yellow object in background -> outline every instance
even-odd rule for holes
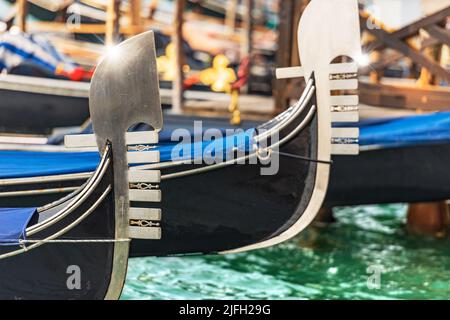
[[[231,101],[229,107],[229,111],[232,114],[230,122],[233,125],[239,125],[241,122],[241,115],[238,104],[239,96],[239,89],[232,89],[232,84],[238,80],[234,69],[230,68],[229,67],[230,62],[226,56],[221,53],[214,58],[212,68],[209,68],[201,72],[200,77],[200,81],[205,85],[210,86],[211,90],[215,92],[224,92],[231,95]]]
[[[228,109],[231,113],[231,119],[230,121],[232,125],[237,125],[241,124],[241,113],[239,110],[239,90],[233,89],[232,85],[236,82],[237,78],[236,74],[232,68],[229,68],[230,62],[227,57],[222,54],[219,54],[214,58],[212,68],[206,69],[200,73],[200,81],[205,85],[211,87],[211,90],[215,92],[224,92],[231,95],[231,101]]]
[[[210,87],[212,91],[230,94],[231,98],[229,109],[232,115],[230,123],[238,126],[241,122],[241,114],[239,110],[238,99],[239,101],[239,90],[231,87],[237,80],[237,76],[233,68],[229,68],[230,61],[225,55],[219,54],[213,60],[212,67],[200,72],[200,82]],[[175,55],[175,47],[172,43],[167,46],[165,55],[157,58],[157,67],[161,79],[167,81],[171,81],[174,79],[177,66]],[[189,72],[189,66],[185,65],[183,69],[184,73]]]
[[[174,80],[177,68],[177,64],[175,52],[175,48],[174,44],[170,43],[166,48],[165,55],[157,58],[157,67],[161,80],[170,81]],[[190,71],[189,65],[183,65],[183,72],[186,73]]]
[[[226,56],[220,54],[215,57],[213,61],[213,67],[205,70],[200,73],[200,81],[204,84],[211,87],[214,92],[220,92],[231,93],[231,86],[237,79],[234,69],[228,67],[230,62]]]
[[[240,125],[241,123],[241,113],[239,109],[239,103],[238,105],[239,95],[239,90],[234,88],[231,92],[231,100],[229,108],[229,112],[232,114],[230,122],[233,125]]]

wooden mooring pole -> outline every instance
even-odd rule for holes
[[[183,26],[184,18],[185,0],[176,0],[175,3],[174,30],[173,34],[172,39],[175,49],[176,65],[176,69],[175,76],[173,82],[172,112],[179,115],[182,111],[184,102],[184,91],[183,87],[184,81],[184,77],[183,70],[185,62],[184,52],[183,45]]]
[[[142,0],[131,0],[129,1],[130,5],[130,9],[129,13],[130,19],[131,24],[134,29],[134,33],[137,34],[141,33],[143,30],[141,15],[142,7]]]
[[[149,8],[148,19],[153,19],[154,14],[156,11],[158,6],[158,2],[160,2],[157,0],[151,0],[149,4]]]
[[[120,8],[121,0],[109,0],[107,8],[106,26],[105,41],[105,45],[109,46],[117,44],[120,31]]]
[[[253,0],[243,0],[244,7],[245,9],[245,13],[243,17],[243,36],[242,47],[240,56],[242,61],[246,57],[250,57],[248,69],[249,71],[248,77],[247,84],[241,88],[241,93],[248,93],[250,88],[252,79],[251,78],[252,61],[251,57],[253,50],[253,14],[254,4]]]
[[[17,17],[16,15],[17,23],[19,28],[22,32],[26,32],[27,31],[27,27],[26,23],[28,7],[27,0],[17,0],[17,4],[16,2],[17,8]]]
[[[225,23],[227,27],[227,31],[229,34],[233,34],[235,32],[236,28],[237,9],[238,7],[238,0],[228,0],[227,3],[226,8],[226,12]]]
[[[279,29],[277,59],[277,67],[280,68],[294,66],[300,63],[299,58],[297,32],[298,25],[301,16],[309,1],[310,0],[280,0],[279,25]],[[291,80],[275,80],[274,87],[275,113],[279,113],[285,110],[288,106],[291,87],[291,83],[299,83],[297,79]],[[302,92],[300,86],[298,88],[298,92]]]
[[[440,238],[450,235],[450,201],[443,201],[445,202],[426,203],[410,204],[408,209],[407,222],[407,229],[411,234],[423,236],[432,236]]]

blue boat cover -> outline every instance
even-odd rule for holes
[[[443,112],[431,114],[392,119],[382,119],[363,121],[359,124],[360,130],[360,145],[365,146],[375,145],[386,148],[436,143],[450,143],[450,112]],[[95,152],[37,152],[15,151],[0,151],[0,179],[29,177],[88,172],[95,170],[99,162],[99,155]],[[162,142],[157,148],[161,154],[161,162],[176,160],[196,159],[206,152],[212,157],[224,155],[234,148],[249,150],[254,130],[251,129],[231,137],[217,139],[212,142],[198,142],[181,144],[174,142]]]
[[[44,176],[90,172],[95,170],[100,160],[98,152],[40,152],[18,151],[0,151],[0,179]],[[250,149],[252,139],[254,131],[252,128],[248,130],[225,138],[210,139],[213,141],[201,141],[190,143],[178,143],[172,142],[159,144],[156,149],[160,152],[160,162],[176,161],[192,159],[201,159],[203,155],[212,158],[220,157],[221,159],[227,157],[232,150],[236,148],[242,151],[246,151]],[[191,140],[191,136],[187,136],[188,140]]]
[[[437,113],[399,118],[376,121],[372,119],[360,122],[360,145],[365,146],[374,145],[386,148],[405,146],[429,144],[434,143],[445,143],[450,142],[450,112]]]
[[[68,153],[64,152],[39,152],[17,151],[0,151],[0,177],[4,179],[11,178],[17,178],[54,175],[87,172],[95,170],[99,162],[99,154],[96,152],[84,152],[78,153],[72,152]]]
[[[372,119],[359,123],[360,130],[360,145],[365,146],[375,145],[386,148],[436,143],[450,143],[450,111],[432,114],[392,119]],[[16,178],[87,172],[94,171],[99,162],[99,154],[95,152],[38,152],[16,151],[0,151],[0,178]],[[176,160],[195,159],[206,154],[210,157],[225,157],[227,153],[236,148],[248,151],[251,146],[254,130],[251,129],[226,138],[218,138],[212,141],[201,141],[183,144],[172,142],[161,143],[156,149],[160,151],[162,162]],[[0,210],[0,245],[17,245],[21,239],[25,239],[25,229],[36,212],[37,208],[24,208],[20,209],[9,208]]]
[[[30,221],[37,210],[37,208],[0,208],[0,245],[18,245],[20,240],[26,240],[26,229]]]

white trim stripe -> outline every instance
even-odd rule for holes
[[[330,80],[330,90],[354,90],[358,89],[358,80],[356,79],[347,79],[345,80]]]
[[[145,208],[133,208],[133,207],[129,209],[129,219],[132,220],[142,220],[161,221],[162,216],[161,209]]]
[[[331,105],[334,106],[358,106],[359,104],[359,97],[356,95],[338,95],[334,96],[331,96]]]
[[[332,128],[332,138],[358,138],[359,136],[359,128]]]
[[[155,240],[160,240],[162,236],[162,232],[160,227],[144,227],[130,226],[129,229],[129,234],[130,238],[134,239]]]
[[[359,122],[359,113],[357,112],[331,112],[331,121],[334,122],[347,122],[352,123]]]
[[[162,197],[161,192],[161,190],[138,190],[130,189],[129,192],[129,201],[140,202],[161,202]]]
[[[359,153],[359,145],[357,144],[332,144],[331,150],[331,154],[334,155],[358,155]]]
[[[330,74],[340,74],[353,73],[357,73],[358,71],[358,65],[355,63],[336,63],[334,64],[330,64]]]
[[[143,151],[141,152],[135,151],[131,152],[127,152],[127,162],[130,164],[140,164],[159,163],[160,161],[160,152],[158,151]]]
[[[159,140],[159,136],[157,132],[153,131],[144,131],[140,132],[126,132],[126,145],[146,145],[157,144]],[[95,134],[80,134],[78,135],[67,135],[64,137],[64,141],[66,148],[76,148],[97,147],[96,138]]]
[[[130,169],[128,173],[128,178],[130,183],[159,183],[161,180],[161,172],[158,170],[132,170]]]

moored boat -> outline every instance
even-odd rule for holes
[[[280,116],[254,130],[215,140],[215,156],[221,151],[231,154],[231,159],[210,163],[203,153],[212,141],[200,141],[200,155],[194,144],[194,156],[180,155],[180,159],[164,161],[156,147],[163,124],[159,93],[153,32],[147,32],[127,40],[116,48],[123,56],[110,55],[104,58],[95,72],[90,89],[90,111],[95,135],[67,136],[66,145],[73,148],[97,147],[101,155],[100,163],[85,184],[66,197],[39,208],[2,210],[0,261],[0,297],[6,299],[113,299],[119,297],[125,279],[130,241],[134,238],[136,255],[156,255],[239,252],[274,245],[294,236],[310,223],[321,206],[327,185],[332,147],[330,108],[333,100],[330,89],[338,89],[348,83],[330,81],[330,70],[335,76],[348,71],[349,65],[328,66],[337,54],[347,53],[350,57],[359,49],[357,2],[352,0],[327,2],[313,1],[306,10],[299,28],[303,35],[315,36],[316,16],[326,14],[351,20],[341,34],[342,42],[331,46],[331,31],[336,29],[332,22],[320,36],[322,49],[329,45],[329,50],[318,56],[301,41],[303,74],[308,81],[308,86],[299,102]],[[141,132],[128,132],[129,127],[144,122],[153,130]],[[83,270],[83,280],[76,280],[76,272]],[[275,163],[278,170],[266,172]],[[66,276],[75,272],[75,278]]]
[[[448,164],[450,157],[450,139],[448,135],[450,124],[450,113],[439,113],[384,119],[363,120],[355,125],[360,129],[359,143],[360,147],[359,156],[338,155],[332,156],[333,164],[331,168],[330,181],[324,206],[329,207],[348,205],[406,202],[410,203],[440,201],[450,198],[449,180],[450,170]],[[7,151],[4,144],[1,153],[0,206],[30,206],[43,205],[71,192],[78,187],[89,177],[100,160],[96,152],[72,153],[58,146],[26,146],[11,145]],[[215,128],[231,129],[227,119],[196,118],[180,116],[168,116],[166,128],[161,134],[161,140],[170,145],[171,132],[177,128],[182,128],[192,133],[193,140],[194,121],[201,121],[204,129]],[[33,167],[21,165],[30,153],[34,156]],[[260,124],[244,122],[242,128],[246,130]],[[49,172],[48,163],[60,165]],[[168,146],[163,153],[167,156],[172,148]],[[417,163],[427,163],[417,168]],[[433,134],[428,133],[433,127]]]

